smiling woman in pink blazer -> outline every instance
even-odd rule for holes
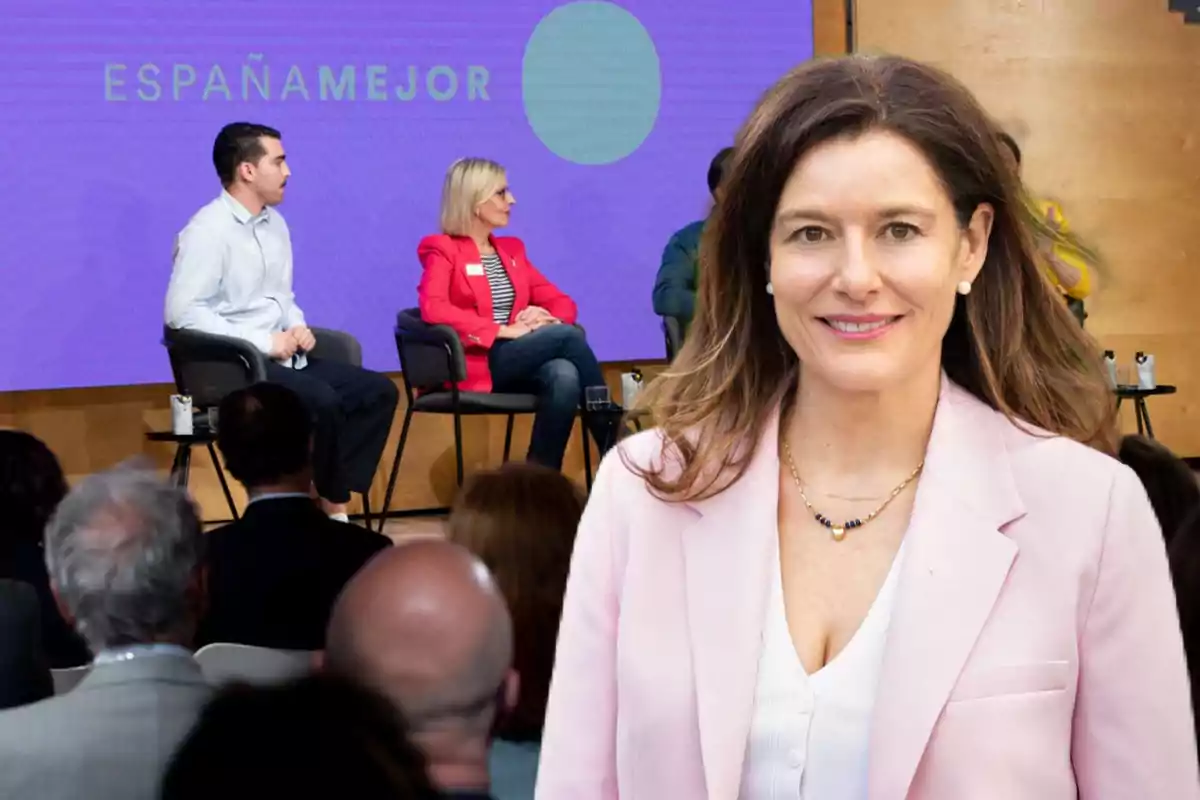
[[[1161,536],[1141,485],[1115,458],[1114,410],[1096,350],[1045,282],[1023,210],[1019,181],[997,149],[994,126],[966,89],[940,72],[903,59],[856,57],[806,64],[769,90],[743,128],[703,249],[699,311],[679,359],[645,396],[659,427],[629,440],[603,463],[578,535],[565,602],[542,749],[537,800],[1055,800],[1109,798],[1196,800],[1200,787],[1184,656]]]

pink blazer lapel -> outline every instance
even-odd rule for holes
[[[474,296],[478,313],[489,320],[493,317],[493,305],[490,284],[483,269],[481,255],[475,242],[469,237],[461,237],[457,239],[459,243],[461,256],[463,263],[461,268],[468,286]]]
[[[872,730],[868,797],[872,800],[904,800],[937,720],[1000,593],[1017,552],[1017,546],[1000,528],[1024,513],[1007,456],[1003,427],[1010,423],[945,377],[907,538],[908,546],[881,672]]]
[[[744,476],[730,488],[713,498],[691,504],[701,515],[683,535],[689,633],[691,638],[700,739],[708,800],[737,800],[752,712],[772,551],[777,528],[778,482],[778,413],[767,422],[757,449]]]

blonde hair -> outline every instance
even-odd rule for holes
[[[443,186],[440,215],[440,226],[443,233],[458,236],[467,235],[477,206],[497,190],[504,181],[505,171],[501,165],[491,160],[479,158],[461,158],[453,163],[447,171]]]

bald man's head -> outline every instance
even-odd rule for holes
[[[362,681],[388,696],[404,713],[414,730],[446,725],[463,726],[487,734],[512,664],[512,625],[506,605],[483,564],[466,549],[442,540],[423,540],[394,547],[379,554],[351,580],[336,603],[327,633],[326,664],[331,671]]]

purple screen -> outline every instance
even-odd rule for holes
[[[0,236],[4,269],[0,340],[0,390],[131,384],[170,380],[168,362],[159,342],[174,237],[192,214],[221,191],[211,163],[212,139],[223,124],[241,119],[279,127],[294,175],[282,207],[294,237],[296,297],[312,325],[347,330],[361,338],[367,366],[385,371],[399,368],[391,333],[396,311],[416,304],[417,241],[436,230],[441,181],[447,165],[462,155],[489,157],[504,164],[518,202],[508,233],[524,239],[532,262],[577,301],[588,336],[602,361],[662,357],[664,343],[649,298],[663,246],[673,230],[705,215],[709,201],[705,175],[710,159],[732,136],[764,88],[812,53],[811,6],[806,0],[626,0],[622,3],[462,0],[3,0],[0,7]]]

